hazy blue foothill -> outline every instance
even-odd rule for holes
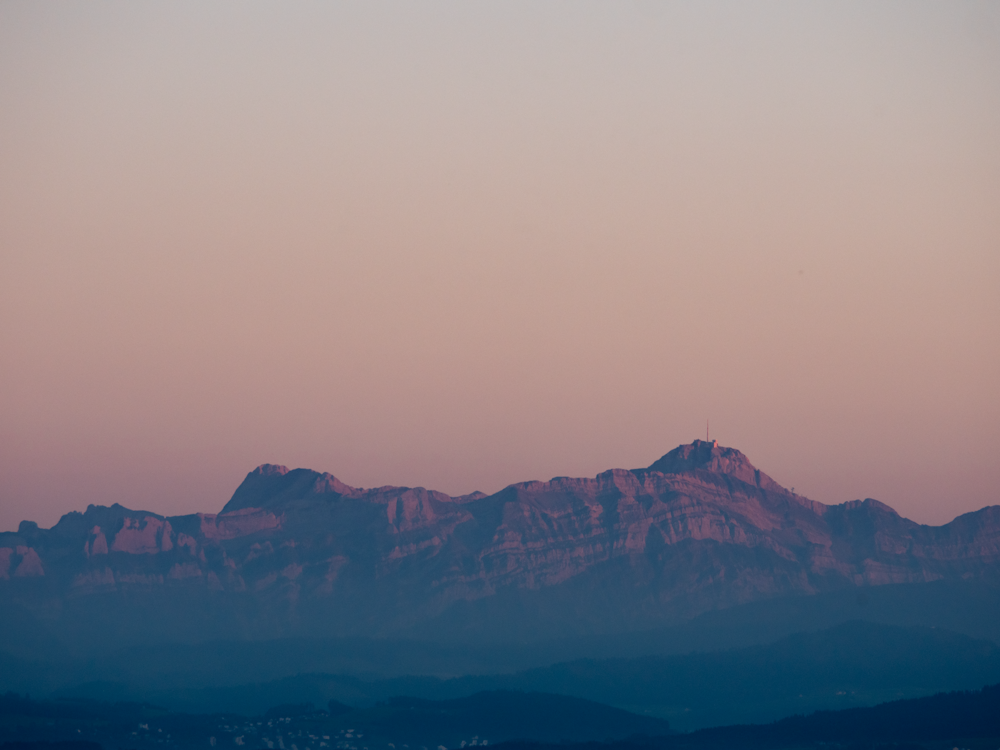
[[[759,748],[763,750],[770,748],[850,748],[858,750],[946,750],[950,748],[973,748],[980,750],[997,747],[1000,742],[1000,685],[992,685],[979,690],[945,693],[923,698],[889,702],[872,707],[818,712],[805,716],[795,716],[767,724],[726,726],[655,738],[634,738],[600,744],[602,750],[642,750]],[[513,741],[500,744],[504,750],[543,750],[557,746],[528,741]],[[595,750],[595,744],[562,743],[558,747],[563,750]]]
[[[824,631],[791,635],[769,645],[702,653],[603,659],[582,659],[505,674],[454,677],[410,676],[374,679],[348,674],[301,674],[271,681],[225,686],[189,687],[107,681],[90,682],[56,691],[56,695],[69,698],[96,697],[106,700],[148,701],[179,711],[211,711],[256,714],[282,703],[310,703],[323,706],[331,699],[360,708],[400,695],[445,701],[486,691],[511,690],[569,695],[668,720],[679,730],[733,723],[769,721],[796,713],[870,705],[893,699],[916,697],[1000,681],[1000,645],[939,629],[895,627],[862,622],[852,622]]]

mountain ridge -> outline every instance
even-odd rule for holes
[[[284,465],[265,463],[250,471],[220,513],[225,513],[250,507],[263,507],[254,503],[267,489],[272,491],[287,477],[294,480],[296,487],[312,482],[316,492],[330,491],[344,497],[359,497],[407,489],[429,492],[443,499],[460,502],[490,497],[479,491],[455,496],[422,487],[387,485],[371,488],[354,487],[343,482],[332,474],[301,467],[292,469]],[[650,472],[669,474],[699,471],[728,475],[759,488],[771,489],[799,497],[807,503],[814,503],[786,489],[752,465],[744,454],[737,449],[718,446],[717,441],[702,441],[698,439],[692,443],[679,446],[665,454],[648,467],[628,470],[616,468],[599,473],[595,478],[608,474],[640,474]],[[525,488],[565,481],[575,482],[585,478],[558,476],[548,480],[528,480],[507,485],[500,492],[513,487]]]
[[[457,497],[420,487],[353,488],[331,474],[264,463],[249,473],[220,512],[165,516],[115,505],[66,514],[48,531],[24,521],[17,532],[0,533],[0,594],[24,605],[57,631],[121,632],[126,623],[176,638],[190,637],[193,626],[161,613],[162,607],[182,607],[193,620],[211,621],[211,638],[232,630],[235,637],[282,637],[298,634],[399,634],[429,628],[443,634],[468,627],[500,637],[550,637],[559,633],[620,632],[660,626],[715,609],[776,597],[814,594],[839,588],[978,578],[995,575],[1000,561],[1000,506],[989,506],[938,527],[919,525],[872,498],[829,506],[790,492],[751,464],[741,451],[698,440],[672,450],[644,469],[612,469],[591,477],[515,483],[489,496],[477,492]]]

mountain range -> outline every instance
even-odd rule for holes
[[[455,497],[418,487],[353,488],[327,473],[266,464],[252,470],[220,512],[170,516],[116,505],[69,513],[49,530],[25,520],[16,532],[0,533],[0,598],[13,616],[0,629],[8,651],[107,649],[145,643],[359,636],[516,643],[547,638],[587,637],[667,628],[715,612],[769,602],[868,594],[882,587],[980,585],[995,591],[1000,559],[1000,506],[990,506],[935,527],[914,523],[873,498],[826,506],[790,491],[753,466],[740,451],[701,440],[674,449],[644,469],[611,469],[592,478],[562,478],[513,484],[490,496],[479,493]]]

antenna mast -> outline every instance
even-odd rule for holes
[[[710,420],[706,419],[706,442],[709,442],[709,421]]]

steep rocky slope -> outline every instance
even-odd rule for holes
[[[991,577],[1000,564],[1000,506],[990,506],[940,527],[922,526],[872,499],[827,506],[789,492],[756,468],[737,450],[697,440],[675,449],[645,469],[607,471],[593,478],[516,483],[495,494],[454,497],[417,487],[353,488],[329,474],[265,464],[250,473],[220,513],[168,517],[115,505],[67,514],[50,530],[25,521],[17,533],[0,533],[0,597],[64,640],[258,638],[298,634],[446,634],[467,626],[496,638],[629,630],[665,624],[709,610],[772,597],[823,592],[839,588]]]

